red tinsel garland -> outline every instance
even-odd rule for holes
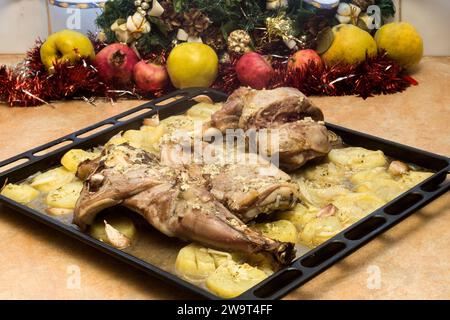
[[[285,86],[290,86],[298,89],[308,96],[315,95],[337,96],[346,95],[356,95],[365,99],[374,95],[381,94],[389,94],[405,90],[408,86],[417,84],[417,82],[409,76],[403,74],[400,66],[384,54],[371,58],[367,58],[362,63],[354,65],[340,64],[332,66],[318,66],[311,62],[307,67],[300,70],[288,70],[286,59],[276,58],[272,58],[272,65],[274,73],[269,89]],[[232,57],[229,62],[221,64],[219,74],[218,81],[214,84],[214,88],[230,93],[240,86],[235,70],[235,65],[238,59],[236,57]]]
[[[42,42],[38,41],[35,47],[28,52],[25,61],[15,68],[0,66],[0,101],[5,102],[12,106],[36,106],[56,100],[79,98],[105,97],[113,98],[119,95],[130,94],[135,97],[141,96],[150,98],[163,95],[175,89],[169,85],[163,90],[150,95],[135,88],[113,88],[103,83],[100,79],[97,71],[89,62],[82,60],[72,66],[67,63],[56,64],[52,73],[48,73],[41,61],[39,52]],[[383,53],[373,58],[368,58],[363,62],[357,65],[340,65],[319,67],[312,63],[300,71],[288,70],[286,59],[273,57],[271,62],[274,70],[274,74],[269,89],[284,86],[291,86],[297,88],[307,95],[326,95],[330,96],[349,95],[356,95],[365,99],[376,94],[388,94],[402,91],[410,85],[417,85],[416,81],[409,76],[403,74],[398,64],[391,60]],[[230,93],[240,86],[235,69],[239,56],[231,56],[228,62],[221,62],[219,68],[219,75],[212,87]],[[166,63],[167,53],[162,51],[149,54],[142,58],[162,64]],[[104,47],[102,43],[92,40],[97,51]]]

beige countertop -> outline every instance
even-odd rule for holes
[[[160,281],[62,234],[4,207],[0,207],[0,299],[151,299],[196,298],[191,294]],[[450,194],[446,194],[407,219],[286,297],[289,299],[450,299]],[[312,98],[324,112],[327,121],[450,157],[450,57],[438,58],[424,58],[414,77],[421,84],[396,95],[379,96],[365,100],[354,97],[318,97]],[[94,106],[78,101],[73,101],[33,108],[12,108],[0,104],[0,161],[138,105],[141,101],[99,102]],[[0,62],[17,62],[17,56],[0,57]],[[80,276],[79,287],[73,280],[78,271]]]

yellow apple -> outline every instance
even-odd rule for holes
[[[47,39],[40,48],[40,56],[42,62],[48,70],[52,69],[55,62],[60,62],[69,61],[70,63],[74,63],[82,58],[94,59],[95,55],[94,48],[91,41],[84,35],[75,31],[66,29],[52,34]]]

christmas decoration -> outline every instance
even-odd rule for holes
[[[93,59],[95,55],[93,46],[88,37],[78,32],[71,30],[63,30],[50,35],[40,48],[40,56],[43,63],[47,69],[53,69],[53,65],[60,62],[67,61],[70,63],[74,63],[83,58]]]
[[[283,60],[275,58],[272,60],[273,76],[271,81],[267,88],[270,89],[283,86],[291,86],[297,88],[307,95],[325,95],[329,96],[356,95],[365,99],[374,95],[381,94],[389,94],[402,91],[411,85],[418,85],[415,80],[401,72],[401,67],[395,62],[389,58],[383,53],[372,58],[368,57],[362,62],[358,64],[339,64],[332,66],[326,66],[321,67],[312,62],[300,72],[297,70],[289,70]],[[235,66],[238,59],[232,58],[229,62],[222,64],[219,73],[218,79],[221,79],[212,87],[230,93],[239,87],[240,83],[235,70]]]
[[[113,97],[114,93],[99,79],[97,70],[90,65],[86,60],[82,59],[75,62],[73,64],[68,61],[55,62],[51,75],[46,73],[46,69],[40,58],[40,50],[42,43],[38,41],[35,47],[27,53],[27,57],[21,65],[15,68],[0,66],[0,101],[5,102],[12,106],[35,106],[49,103],[55,100],[61,100],[66,98],[77,97],[87,99],[94,96]]]
[[[236,30],[232,32],[231,32],[228,38],[227,42],[229,51],[239,54],[242,54],[251,51],[250,45],[251,41],[251,37],[250,36],[246,31],[242,30]]]
[[[199,10],[193,8],[183,14],[183,21],[182,28],[186,31],[188,35],[195,37],[199,36],[211,25],[212,21],[205,15]]]
[[[263,58],[259,53],[251,52],[244,55],[240,58],[236,64],[236,71],[237,77],[242,85],[251,87],[255,89],[261,89],[266,88],[269,84],[272,78],[273,74],[273,70],[269,62]]]
[[[169,80],[166,68],[163,66],[152,63],[148,63],[144,61],[140,61],[134,66],[133,73],[133,78],[136,85],[139,89],[145,92],[156,92],[163,89],[167,84]]]
[[[135,65],[139,60],[139,59],[133,50],[126,45],[117,43],[109,45],[101,50],[96,56],[94,62],[94,66],[99,72],[101,79],[107,83],[120,87],[128,87],[131,81],[133,69]]]
[[[223,51],[227,46],[227,44],[219,27],[215,26],[213,26],[208,28],[204,34],[205,42],[205,44],[209,45],[211,47],[217,52]]]
[[[385,25],[378,30],[375,35],[375,40],[379,49],[386,51],[388,56],[389,57],[394,60],[401,66],[406,69],[410,69],[416,66],[422,58],[423,52],[423,41],[420,35],[417,31],[411,24],[404,22],[397,23],[390,23]]]
[[[356,5],[349,3],[342,2],[339,5],[335,16],[338,21],[342,24],[346,24],[351,23],[354,25],[356,25],[358,21],[358,18],[361,12],[361,8]]]
[[[410,38],[410,45],[392,49],[396,33],[381,30],[376,37],[381,49],[378,55],[375,40],[363,29],[373,32],[374,16],[365,11],[372,4],[380,6],[382,21],[396,13],[392,0],[355,1],[342,0],[339,10],[337,0],[312,0],[296,1],[274,0],[108,0],[97,20],[100,31],[97,35],[89,34],[92,55],[83,53],[74,45],[74,59],[45,58],[41,62],[40,51],[43,46],[40,42],[30,52],[26,60],[15,67],[0,66],[0,101],[13,105],[30,106],[49,103],[61,99],[82,99],[92,104],[94,97],[158,97],[174,89],[198,86],[209,86],[229,92],[241,85],[248,85],[257,88],[273,88],[283,86],[294,86],[309,95],[332,95],[355,94],[365,98],[375,94],[399,92],[416,81],[402,71],[415,63],[418,50],[410,48],[417,39]],[[337,25],[336,14],[354,23]],[[94,61],[90,61],[94,51],[98,54]],[[43,61],[53,69],[48,71]],[[356,8],[362,9],[356,16]]]
[[[375,5],[375,0],[352,0],[351,2],[358,7],[364,12],[368,9],[369,6],[374,5]]]
[[[369,33],[355,26],[346,24],[342,24],[335,26],[332,30],[334,39],[330,47],[322,54],[322,58],[326,64],[332,65],[343,62],[350,64],[354,64],[362,62],[366,56],[372,57],[377,54],[377,46],[375,41]]]
[[[216,53],[212,48],[205,44],[199,43],[183,43],[176,46],[170,53],[167,60],[167,69],[172,83],[176,88],[203,87],[209,87],[215,81],[218,70],[218,57]]]
[[[287,8],[288,6],[288,0],[267,0],[266,3],[266,9],[271,10],[276,10],[282,8]]]

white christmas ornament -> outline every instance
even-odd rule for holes
[[[337,12],[335,16],[337,20],[341,23],[346,24],[351,23],[355,25],[356,25],[359,16],[361,12],[361,9],[357,6],[352,4],[346,3],[340,3],[338,7]]]
[[[266,9],[269,10],[276,10],[280,8],[288,7],[288,0],[267,0],[266,5]]]

